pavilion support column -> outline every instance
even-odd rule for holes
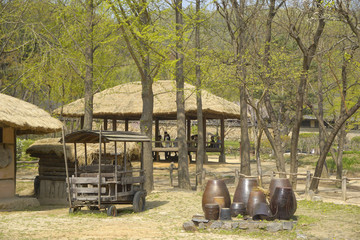
[[[159,137],[158,139],[160,133],[159,128],[159,119],[155,119],[155,147],[158,146],[160,146],[160,143],[157,144],[156,141],[158,141]],[[160,156],[158,151],[156,151],[155,154],[155,159],[153,160],[158,161],[160,160]],[[154,154],[153,155],[154,157]]]
[[[114,119],[112,121],[112,127],[113,131],[117,131],[117,121],[118,120]]]
[[[192,156],[190,151],[191,145],[189,145],[191,137],[191,119],[188,118],[186,122],[187,126],[187,136],[188,152],[188,157],[190,163],[192,160]]]
[[[224,163],[226,162],[225,152],[224,141],[225,129],[224,118],[221,118],[220,121],[220,126],[221,124],[220,128],[221,128],[220,130],[221,134],[220,132],[221,138],[221,143],[219,147],[221,148],[221,152],[219,158],[219,162]]]
[[[108,120],[106,117],[104,120],[104,130],[108,130]]]
[[[128,131],[129,127],[128,129],[129,121],[127,118],[125,121],[125,131]]]
[[[206,121],[206,117],[203,113],[203,131],[204,145],[204,149],[205,153],[204,158],[204,164],[207,163],[208,163],[208,157],[206,153],[207,151],[206,152],[207,146],[207,132]]]
[[[84,116],[81,116],[80,121],[80,126],[82,130],[84,127]]]

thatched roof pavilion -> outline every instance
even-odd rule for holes
[[[139,120],[142,113],[141,82],[133,82],[120,85],[105,90],[94,95],[93,118],[114,119],[118,119]],[[153,115],[154,119],[176,119],[177,108],[176,107],[176,82],[172,80],[160,80],[153,83],[154,105]],[[221,118],[230,119],[238,119],[240,115],[239,107],[234,103],[203,90],[202,92],[203,112],[207,119],[212,118],[217,119]],[[190,119],[196,119],[196,113],[197,109],[196,100],[196,90],[194,86],[185,83],[185,105],[186,117]],[[80,117],[84,116],[84,97],[62,107],[62,116],[67,117]],[[61,114],[61,107],[55,110],[55,114]]]
[[[58,120],[54,118],[48,113],[40,108],[32,104],[16,98],[4,94],[0,94],[0,127],[10,127],[16,129],[16,134],[41,134],[55,132],[61,130],[63,124]]]
[[[113,87],[105,90],[94,95],[93,104],[93,118],[104,119],[104,129],[107,130],[107,124],[108,120],[112,120],[113,131],[116,131],[116,120],[125,120],[125,130],[128,130],[128,120],[140,120],[142,113],[142,91],[141,82],[132,82]],[[240,109],[238,105],[215,95],[203,89],[202,91],[203,122],[207,119],[220,119],[221,126],[221,145],[217,148],[207,149],[207,151],[221,152],[221,159],[224,159],[224,119],[240,119]],[[159,120],[175,120],[177,116],[176,95],[176,82],[173,80],[160,80],[153,83],[154,105],[153,114],[153,118],[155,122],[155,140],[159,134]],[[195,86],[185,83],[184,89],[185,93],[185,111],[187,122],[187,138],[190,142],[191,126],[191,120],[197,119],[196,89]],[[81,118],[83,121],[84,113],[84,98],[75,101],[55,110],[54,113],[62,116],[66,118]],[[154,151],[165,151],[165,148],[156,148],[155,146]],[[197,148],[189,148],[189,152],[195,152]],[[206,134],[206,125],[204,131]]]

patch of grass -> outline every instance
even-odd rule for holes
[[[108,218],[107,214],[105,213],[107,212],[99,211],[94,212],[90,211],[92,212],[86,211],[87,212],[83,211],[77,211],[77,212],[69,214],[69,217],[73,217],[90,218]]]
[[[297,202],[298,204],[298,208],[306,208],[310,210],[317,211],[324,213],[333,213],[341,215],[347,213],[355,214],[359,215],[360,213],[360,208],[359,206],[351,205],[345,205],[339,204],[329,203],[314,201],[301,200]]]
[[[346,157],[345,156],[341,159],[343,159],[343,169],[351,172],[355,172],[360,170],[360,163],[359,158],[358,156]],[[336,170],[336,164],[334,160],[333,159],[329,159],[328,161],[327,159],[327,165],[329,170],[334,171]]]

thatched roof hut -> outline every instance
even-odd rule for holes
[[[16,134],[29,134],[33,133],[40,134],[49,133],[61,130],[63,124],[58,120],[54,118],[48,113],[40,108],[30,103],[24,101],[4,94],[0,94],[0,127],[10,127],[16,129]]]
[[[139,120],[142,113],[142,103],[141,92],[142,94],[141,82],[133,82],[120,85],[105,90],[94,95],[94,99],[93,114],[94,118]],[[176,107],[176,82],[172,80],[160,80],[153,83],[154,103],[153,117],[156,119],[176,119],[177,108]],[[240,117],[239,107],[235,104],[208,92],[204,89],[202,92],[203,112],[206,118],[222,118],[235,119]],[[197,106],[196,103],[196,88],[189,84],[185,84],[185,106],[186,116],[192,119],[196,119]],[[55,114],[61,114],[61,109],[63,117],[79,117],[84,116],[84,98],[75,101],[55,110]]]

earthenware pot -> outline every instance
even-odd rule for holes
[[[244,216],[245,214],[246,216],[246,207],[244,203],[242,202],[233,202],[231,205],[230,209],[231,211],[231,215],[232,217],[236,217],[240,214]]]
[[[205,219],[210,220],[217,220],[219,217],[219,213],[220,209],[218,204],[214,203],[208,203],[207,205],[206,203],[204,207]]]
[[[264,194],[261,190],[255,189],[253,189],[250,193],[247,206],[247,214],[251,217],[253,217],[254,213],[255,206],[260,203],[265,203],[266,205],[266,198]]]
[[[271,199],[275,191],[276,187],[292,187],[290,182],[288,178],[275,178],[271,179],[269,186],[270,199]]]
[[[297,204],[295,195],[291,187],[277,187],[271,199],[270,203],[270,207],[271,211],[275,218],[286,220],[289,220],[294,214],[297,208]]]
[[[220,210],[220,214],[219,219],[222,220],[231,220],[231,212],[230,208],[221,208]]]
[[[234,194],[233,201],[234,202],[242,202],[247,207],[249,197],[250,193],[253,188],[258,186],[257,180],[254,178],[240,178]]]
[[[227,187],[224,181],[222,180],[216,179],[218,180],[208,180],[207,184],[206,185],[204,193],[203,192],[202,202],[203,212],[205,204],[210,203],[215,203],[214,201],[214,197],[224,197],[225,206],[223,207],[228,208],[229,208],[231,203],[230,195]]]
[[[217,203],[219,205],[220,209],[225,207],[225,198],[222,196],[215,196],[214,198],[213,196],[214,203]]]
[[[253,213],[252,219],[255,220],[267,220],[272,216],[271,212],[267,203],[261,202],[257,204],[256,204],[254,208]]]

